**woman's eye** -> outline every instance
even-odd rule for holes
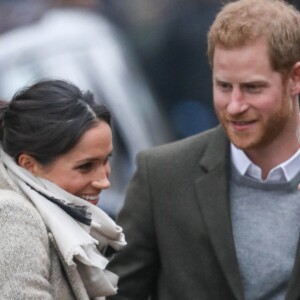
[[[103,165],[107,165],[105,164],[109,163],[110,159],[112,156],[112,154],[111,154],[103,161]]]
[[[91,163],[86,163],[84,164],[79,166],[78,169],[82,171],[88,171],[92,169],[93,168],[93,164]]]

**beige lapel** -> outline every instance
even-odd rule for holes
[[[57,244],[52,233],[50,232],[48,233],[49,239],[50,241],[58,255],[68,278],[70,285],[77,300],[88,300],[90,299],[87,293],[79,274],[77,270],[76,266],[69,266],[65,261],[60,252]]]

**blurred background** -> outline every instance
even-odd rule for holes
[[[123,204],[125,189],[135,169],[135,156],[140,150],[187,137],[217,125],[212,103],[211,74],[206,55],[206,37],[209,27],[218,11],[225,1],[221,0],[0,0],[0,99],[9,100],[17,90],[40,79],[52,78],[69,80],[84,90],[89,89],[94,93],[95,99],[107,105],[113,114],[114,152],[111,162],[112,168],[111,189],[102,193],[100,206],[114,219]],[[290,0],[298,9],[300,0]]]

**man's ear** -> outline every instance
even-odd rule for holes
[[[38,175],[39,165],[35,158],[34,157],[30,155],[25,153],[21,153],[18,158],[18,162],[19,166],[23,167],[25,169],[34,175],[34,176]]]
[[[291,76],[292,85],[291,86],[291,91],[293,95],[297,95],[300,94],[300,62],[297,62],[292,69]]]

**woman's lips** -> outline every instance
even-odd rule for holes
[[[79,196],[84,200],[92,204],[97,205],[99,201],[99,194],[95,195],[84,195],[86,194]]]

